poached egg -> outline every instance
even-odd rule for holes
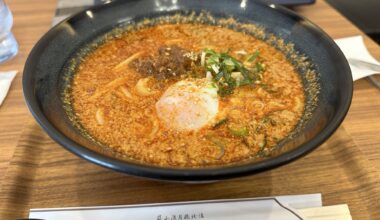
[[[211,82],[205,78],[201,79],[190,79],[182,80],[170,86],[161,97],[156,104],[156,111],[159,119],[164,123],[166,127],[179,131],[192,131],[197,130],[211,123],[217,114],[219,107],[218,90],[216,86]]]

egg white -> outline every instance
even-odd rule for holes
[[[179,131],[194,131],[206,126],[213,122],[214,119],[218,113],[219,107],[218,89],[209,80],[205,79],[190,79],[182,80],[170,86],[161,97],[155,106],[158,117],[167,127]]]

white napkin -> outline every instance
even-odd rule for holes
[[[117,206],[89,207],[58,208],[48,209],[31,209],[29,218],[64,220],[68,219],[73,220],[87,220],[91,219],[104,220],[108,219],[119,220],[129,219],[140,220],[150,219],[155,220],[228,220],[233,219],[246,220],[250,219],[263,220],[276,220],[280,219],[295,220],[305,219],[294,209],[304,209],[303,213],[310,213],[309,208],[322,207],[322,199],[321,194],[308,194],[306,195],[299,195],[258,198],[245,199],[217,200],[182,202],[172,203],[152,204]]]
[[[365,65],[353,65],[355,64],[349,60],[353,60],[351,59],[361,60],[371,64],[375,64],[380,65],[380,64],[368,51],[364,43],[362,36],[355,36],[351,37],[348,37],[334,40],[342,51],[349,62],[352,73],[353,79],[354,81],[367,76],[379,73],[379,71],[370,68],[366,68]]]
[[[11,84],[13,80],[16,75],[17,71],[10,71],[6,72],[0,72],[0,107],[7,94]]]

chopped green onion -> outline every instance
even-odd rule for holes
[[[245,127],[234,128],[230,127],[229,129],[232,135],[240,137],[244,137],[248,135],[248,129]]]
[[[216,64],[212,64],[211,67],[214,71],[215,73],[219,73],[219,68]]]
[[[240,86],[253,84],[257,79],[261,79],[261,76],[259,76],[264,70],[264,66],[259,62],[255,62],[255,69],[249,69],[245,67],[242,63],[233,57],[228,54],[229,50],[225,53],[218,53],[213,50],[209,49],[204,49],[201,54],[201,65],[205,67],[206,71],[210,72],[213,80],[218,88],[218,92],[220,96],[224,96],[233,93],[234,89]],[[250,55],[247,59],[251,61],[255,60],[259,56],[259,52],[257,50],[254,54]]]
[[[224,156],[225,152],[225,143],[223,141],[216,137],[212,135],[206,135],[205,138],[211,142],[216,146],[218,147],[220,152],[219,153],[217,157],[215,158],[219,160],[220,159]]]
[[[226,59],[223,61],[225,65],[234,67],[235,65],[235,63],[230,59]]]
[[[204,50],[201,54],[201,66],[204,66],[205,64],[206,51],[205,53]]]
[[[224,118],[220,120],[213,125],[213,129],[215,129],[221,126],[226,123],[227,123],[228,119],[229,118]]]
[[[251,62],[255,61],[258,56],[259,56],[260,53],[257,49],[255,52],[247,57],[246,61]]]
[[[212,81],[212,76],[211,72],[207,71],[206,73],[206,77],[207,81]]]
[[[257,73],[258,72],[260,72],[264,70],[264,66],[260,63],[258,61],[255,65]]]

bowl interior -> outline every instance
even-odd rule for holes
[[[319,29],[306,20],[285,9],[248,0],[244,6],[237,1],[223,0],[204,1],[199,0],[165,1],[133,0],[131,1],[116,1],[103,6],[98,6],[82,12],[61,23],[48,32],[38,43],[32,51],[25,66],[23,82],[25,98],[30,109],[36,119],[51,137],[70,151],[94,163],[119,171],[131,174],[160,179],[183,180],[210,180],[226,178],[258,172],[284,164],[305,154],[318,146],[332,134],[339,125],[346,114],[350,104],[352,93],[352,79],[347,62],[339,49],[330,38]],[[190,11],[200,12],[205,11],[209,12],[216,17],[228,17],[232,15],[239,21],[245,23],[252,23],[264,27],[266,31],[294,44],[296,50],[307,56],[319,74],[320,91],[317,104],[310,119],[303,126],[302,130],[276,150],[270,158],[261,161],[238,164],[221,167],[191,169],[171,168],[161,168],[118,159],[111,151],[99,146],[79,132],[67,115],[61,98],[64,82],[63,69],[70,58],[74,56],[79,49],[99,36],[120,25],[124,25],[147,17],[151,18],[180,12],[184,13]]]

